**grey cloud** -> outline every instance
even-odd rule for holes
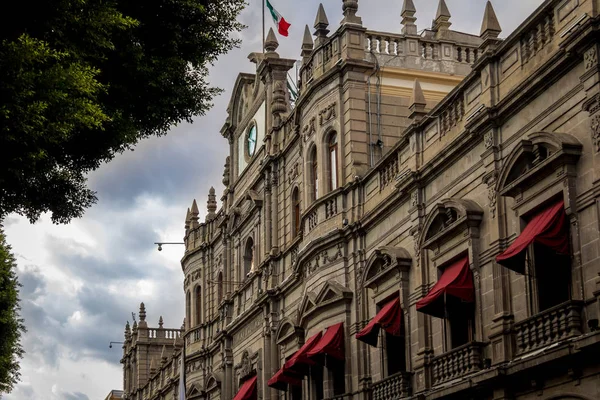
[[[16,387],[12,393],[3,397],[6,400],[27,400],[31,399],[32,400],[36,399],[35,392],[31,384],[20,384]]]
[[[89,400],[88,396],[80,392],[74,392],[70,393],[64,392],[61,394],[62,400]]]
[[[23,268],[19,268],[18,278],[21,285],[20,292],[20,296],[29,299],[34,300],[46,293],[46,284],[40,274],[40,271],[38,267],[34,265],[28,265]]]

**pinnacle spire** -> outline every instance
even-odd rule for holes
[[[303,62],[304,63],[305,63],[309,60],[313,50],[313,41],[311,33],[308,25],[305,25],[305,27],[302,44],[301,51],[301,55]]]
[[[189,230],[191,219],[190,207],[189,209],[188,207],[185,220],[185,227],[186,233],[188,229]]]
[[[446,4],[445,0],[439,0],[438,7],[436,15],[434,22],[433,30],[437,32],[436,36],[438,37],[446,31],[448,30],[451,25],[450,19],[451,15],[449,10]]]
[[[194,199],[191,207],[190,220],[190,228],[193,229],[197,228],[199,225],[199,212],[196,200]]]
[[[402,9],[401,13],[402,17],[405,13],[416,13],[416,8],[413,2],[413,0],[404,0]]]
[[[329,32],[328,27],[329,23],[322,3],[320,3],[316,17],[314,26],[315,30],[314,35],[316,36],[315,43],[317,47],[323,43],[326,39]]]
[[[279,45],[278,41],[275,34],[273,30],[273,28],[270,28],[266,38],[265,41],[265,49],[266,53],[270,53],[272,55],[276,54],[275,52]]]
[[[486,35],[486,33],[488,37],[498,37],[502,30],[493,7],[491,1],[487,0],[486,6],[482,23],[480,34],[482,37]]]
[[[207,220],[210,220],[214,218],[216,214],[217,206],[215,191],[214,187],[211,187],[209,190],[207,205]]]
[[[166,345],[163,345],[161,353],[161,364],[162,364],[167,360],[166,349]]]
[[[323,25],[327,26],[329,25],[328,19],[327,17],[322,3],[320,3],[319,6],[314,25],[314,29],[318,29],[317,25],[325,24]]]
[[[159,322],[158,322],[160,330],[161,329],[162,329],[164,324],[163,319],[163,318],[161,315],[159,318]]]
[[[416,23],[417,18],[414,16],[416,12],[416,8],[412,0],[404,0],[404,1],[401,13],[402,20],[401,23],[403,25],[402,30],[402,34],[406,34],[417,35],[417,27]]]
[[[436,20],[437,19],[441,17],[445,17],[450,18],[451,16],[450,12],[446,4],[445,0],[439,0],[436,16]]]
[[[425,96],[424,96],[420,83],[419,79],[415,79],[413,87],[412,96],[411,94],[410,104],[413,105],[413,104],[424,105],[426,104]]]
[[[138,313],[140,320],[141,321],[145,321],[146,315],[146,313],[145,306],[143,302],[140,303],[139,314]]]
[[[411,112],[408,118],[419,121],[425,113],[426,101],[425,97],[418,79],[415,79],[413,89],[412,96],[411,94],[410,104],[409,108]]]

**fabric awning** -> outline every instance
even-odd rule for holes
[[[533,243],[540,244],[550,248],[559,254],[568,255],[570,252],[567,218],[564,208],[564,201],[561,201],[545,209],[534,216],[529,222],[522,232],[506,251],[496,257],[496,261],[500,264],[519,273],[525,273],[525,259],[527,247]]]
[[[383,329],[390,334],[396,336],[400,336],[401,332],[402,312],[399,297],[393,300],[388,302],[367,325],[366,327],[356,334],[356,338],[372,346],[377,346],[378,338],[380,329]]]
[[[467,255],[452,264],[444,270],[441,277],[428,294],[422,299],[417,302],[416,307],[418,311],[437,317],[442,318],[445,316],[444,303],[444,296],[450,296],[459,299],[465,302],[474,302],[474,291],[473,276],[469,266],[469,260]]]
[[[322,337],[322,333],[318,331],[318,333],[309,338],[299,350],[287,361],[285,363],[283,369],[290,371],[300,374],[305,372],[305,366],[309,365],[313,365],[316,363],[308,357],[307,353],[319,342]]]
[[[344,343],[344,332],[343,323],[339,323],[332,326],[328,327],[325,333],[316,345],[308,352],[307,356],[310,358],[318,358],[319,356],[328,355],[336,359],[341,360],[345,360]]]
[[[286,370],[284,366],[268,381],[267,385],[276,389],[281,390],[287,390],[288,385],[295,386],[302,386],[302,377],[299,376],[293,373],[293,371]]]
[[[257,400],[257,375],[244,382],[235,396],[233,400]]]

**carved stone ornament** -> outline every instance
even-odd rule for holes
[[[310,137],[316,132],[316,118],[312,117],[307,124],[303,127],[302,132],[303,139],[306,143]]]
[[[492,219],[494,219],[496,215],[497,203],[497,197],[496,184],[498,175],[496,171],[494,171],[483,178],[484,183],[486,183],[488,187],[488,199],[489,209]]]
[[[492,131],[488,131],[490,132],[485,133],[484,138],[484,144],[486,149],[488,149],[493,146],[494,140]]]
[[[415,190],[411,195],[411,205],[412,207],[416,207],[418,204],[418,190]]]
[[[596,152],[600,152],[600,114],[598,115],[594,115],[591,119],[591,127],[592,141]]]
[[[320,126],[322,126],[336,117],[336,107],[337,103],[333,101],[333,103],[329,105],[319,112],[319,122]]]
[[[594,45],[584,53],[584,63],[585,69],[586,71],[592,68],[598,64],[598,56],[597,52],[596,45]]]
[[[297,163],[295,163],[290,169],[288,172],[288,184],[290,184],[291,185],[299,175],[299,164]]]
[[[240,378],[243,378],[249,375],[252,371],[252,364],[249,355],[248,351],[244,351],[242,355],[242,359],[240,364],[239,365],[239,370]]]

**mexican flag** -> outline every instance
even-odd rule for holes
[[[288,35],[288,30],[291,24],[286,21],[281,14],[278,13],[272,5],[269,0],[266,0],[266,5],[276,25],[277,25],[278,31],[281,35],[287,37]]]

